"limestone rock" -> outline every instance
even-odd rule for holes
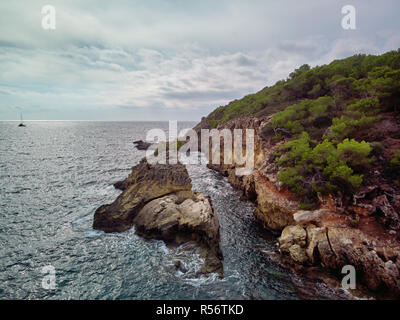
[[[116,184],[117,187],[124,191],[112,204],[104,205],[97,209],[94,216],[93,228],[107,232],[121,232],[130,229],[133,225],[133,220],[136,214],[142,209],[145,204],[154,199],[173,193],[181,191],[191,191],[191,181],[184,165],[180,164],[173,165],[165,164],[150,165],[146,160],[142,160],[138,165],[133,168],[131,173],[127,179]]]
[[[180,192],[175,194],[169,195],[153,200],[144,206],[134,219],[134,223],[139,233],[155,237],[159,236],[163,239],[172,241],[176,240],[180,232],[183,237],[188,236],[192,239],[198,237],[210,244],[219,239],[219,225],[217,217],[213,210],[212,206],[208,197],[200,193],[191,193],[190,198],[187,193]]]
[[[257,208],[255,212],[256,217],[260,220],[270,229],[274,231],[280,231],[294,222],[293,215],[298,209],[298,204],[294,201],[290,199],[290,196],[284,192],[279,190],[266,178],[259,174],[255,174],[255,188],[257,195]]]
[[[219,223],[209,198],[200,193],[196,193],[178,192],[178,193],[166,196],[153,200],[144,206],[133,220],[137,233],[146,237],[151,238],[161,239],[167,242],[178,244],[191,240],[195,241],[207,249],[204,255],[206,265],[202,268],[206,273],[213,272],[223,273],[221,260],[222,258],[222,253],[219,246]]]
[[[366,237],[360,230],[351,228],[327,228],[326,238],[322,237],[316,240],[318,253],[321,259],[322,265],[338,272],[346,265],[353,265],[361,282],[365,283],[370,290],[377,290],[383,287],[396,294],[400,294],[400,281],[398,268],[393,260],[383,261],[389,256],[380,256],[375,250],[371,250],[368,244],[373,242],[372,239],[366,239]],[[387,254],[393,258],[399,252],[399,248],[393,248],[392,252]]]
[[[318,262],[319,262],[319,254],[317,246],[324,241],[326,241],[326,235],[325,228],[319,228],[314,225],[310,224],[311,225],[308,225],[306,229],[307,237],[307,244],[306,253],[308,258],[312,265]]]
[[[295,244],[290,247],[289,252],[292,259],[296,262],[302,264],[309,260],[306,254],[305,249],[298,245],[299,244]]]
[[[201,193],[195,193],[191,190],[192,186],[186,167],[181,164],[172,165],[164,164],[150,165],[146,160],[142,160],[132,171],[128,178],[115,185],[124,191],[112,204],[102,206],[96,210],[93,223],[93,228],[107,232],[121,232],[129,229],[135,224],[137,233],[145,237],[163,240],[168,243],[179,244],[188,241],[194,241],[199,245],[201,254],[206,259],[201,271],[205,273],[216,272],[223,276],[222,255],[219,245],[220,236],[218,219],[210,199]]]
[[[296,244],[300,247],[304,248],[306,244],[306,239],[307,235],[305,229],[298,225],[293,225],[295,226],[289,226],[284,229],[282,233],[280,238],[278,239],[280,244],[280,249],[284,252],[288,252],[290,251],[290,247]]]
[[[293,217],[297,224],[308,224],[312,223],[319,224],[324,215],[329,213],[331,211],[327,209],[318,209],[320,210],[308,211],[303,210],[295,212],[293,216]]]
[[[391,248],[387,245],[367,236],[360,230],[352,228],[340,227],[318,227],[312,224],[308,224],[305,231],[300,225],[289,226],[284,229],[279,239],[280,247],[282,252],[290,255],[294,262],[305,265],[312,264],[319,264],[339,274],[344,265],[351,265],[355,267],[358,281],[362,282],[371,290],[375,291],[383,288],[397,295],[400,295],[400,280],[399,267],[400,247]]]

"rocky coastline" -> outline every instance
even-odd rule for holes
[[[376,186],[366,186],[355,195],[351,207],[343,208],[338,199],[331,195],[320,197],[320,206],[314,210],[302,210],[299,199],[277,179],[276,165],[270,161],[271,155],[278,146],[262,135],[261,129],[271,121],[271,117],[234,119],[216,129],[244,129],[251,128],[255,130],[255,168],[252,174],[245,176],[236,176],[234,165],[207,165],[212,169],[228,177],[228,181],[237,189],[242,190],[242,198],[256,203],[254,214],[267,230],[272,232],[276,235],[281,254],[295,266],[311,270],[317,267],[327,271],[340,279],[342,268],[347,265],[355,266],[357,274],[357,282],[372,293],[382,293],[386,296],[400,297],[400,258],[399,219],[394,207],[400,201],[399,196],[393,195],[389,202],[390,187],[384,185]],[[210,198],[205,195],[192,191],[191,181],[185,166],[179,163],[175,165],[163,164],[150,165],[144,158],[132,171],[126,179],[115,183],[115,187],[123,192],[112,204],[104,205],[97,209],[94,216],[93,228],[107,232],[123,232],[134,226],[136,233],[145,238],[164,240],[167,244],[175,245],[194,240],[198,245],[205,262],[200,272],[207,273],[216,272],[223,277],[222,253],[219,246],[219,227],[218,218]],[[203,119],[194,129],[198,131],[209,126]],[[345,211],[351,209],[351,214]]]
[[[283,260],[289,260],[295,267],[312,270],[316,267],[327,271],[340,279],[342,268],[347,265],[353,265],[357,273],[357,282],[372,293],[377,293],[392,297],[400,297],[400,259],[399,220],[395,207],[400,201],[399,196],[393,194],[389,202],[387,194],[391,191],[389,186],[366,186],[355,195],[351,207],[342,208],[339,200],[332,195],[320,197],[320,206],[314,210],[302,210],[300,201],[290,190],[279,182],[275,165],[270,159],[273,152],[279,145],[262,135],[261,129],[271,121],[271,117],[245,118],[232,120],[216,129],[244,129],[251,128],[255,130],[255,168],[251,175],[237,177],[234,165],[207,165],[212,169],[228,177],[228,181],[237,189],[242,190],[242,198],[256,203],[254,214],[267,230],[275,233]],[[107,232],[123,232],[134,226],[136,233],[145,238],[164,240],[167,244],[175,245],[190,241],[196,242],[205,261],[200,273],[210,273],[215,272],[223,277],[222,253],[219,246],[219,227],[218,218],[210,198],[203,194],[192,191],[191,181],[185,166],[179,163],[175,165],[163,164],[151,165],[144,158],[132,171],[127,179],[115,183],[115,187],[123,192],[112,204],[104,205],[97,209],[94,216],[93,228]],[[193,130],[198,131],[209,126],[204,119]]]
[[[314,210],[302,210],[300,200],[278,180],[276,165],[270,160],[273,153],[281,144],[272,143],[271,138],[263,136],[261,129],[267,125],[273,117],[269,117],[246,117],[234,119],[218,126],[217,129],[242,129],[251,128],[255,130],[255,140],[256,154],[255,169],[251,175],[239,177],[235,175],[235,166],[229,165],[208,165],[212,169],[228,177],[228,181],[237,189],[241,190],[244,198],[255,202],[256,208],[254,214],[266,229],[276,234],[281,254],[289,258],[296,265],[310,269],[318,267],[331,273],[340,280],[342,268],[347,265],[354,265],[357,275],[357,283],[366,288],[372,293],[377,293],[392,297],[400,297],[400,246],[399,217],[396,210],[400,202],[400,196],[393,193],[389,185],[365,186],[355,195],[351,206],[343,207],[338,199],[333,196],[320,196],[320,206]],[[209,119],[204,119],[194,128],[198,133],[201,129],[210,127]]]

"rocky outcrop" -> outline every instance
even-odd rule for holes
[[[222,274],[222,266],[221,262],[222,256],[219,245],[219,223],[210,199],[201,193],[187,192],[183,191],[153,200],[144,206],[134,219],[134,223],[137,233],[145,237],[161,239],[167,242],[182,243],[191,240],[198,242],[202,247],[206,249],[203,253],[207,262],[202,266],[202,272],[206,273],[215,272]]]
[[[280,189],[269,180],[261,172],[257,172],[254,174],[255,188],[257,196],[257,206],[255,212],[255,216],[269,229],[275,232],[279,232],[287,226],[294,222],[293,215],[298,208],[298,203],[291,198],[291,194],[284,189]]]
[[[296,225],[286,227],[283,231],[279,241],[282,252],[289,254],[293,260],[297,263],[309,265],[319,264],[339,275],[343,267],[347,265],[351,265],[355,267],[358,281],[364,284],[369,289],[373,291],[387,292],[388,291],[398,295],[400,294],[400,279],[399,275],[400,259],[400,246],[388,233],[386,239],[380,239],[367,234],[358,229],[343,227],[321,227],[313,225],[308,225],[304,227]]]
[[[147,142],[141,141],[143,140],[137,140],[139,141],[134,141],[133,143],[135,147],[139,150],[147,150],[152,144]]]
[[[133,168],[128,178],[115,184],[115,187],[124,191],[112,204],[100,206],[94,214],[93,228],[107,232],[120,232],[130,229],[132,225],[136,227],[136,232],[144,237],[164,240],[167,244],[180,244],[187,241],[196,241],[205,260],[202,272],[217,272],[221,275],[223,274],[222,261],[222,255],[219,245],[219,222],[210,199],[202,194],[193,192],[190,178],[184,165],[180,164],[171,165],[167,164],[150,165],[145,159]]]
[[[151,165],[146,160],[142,160],[138,165],[133,168],[131,173],[126,180],[116,183],[115,186],[124,191],[112,204],[102,206],[96,210],[93,225],[94,229],[102,230],[106,232],[121,232],[130,229],[133,225],[133,220],[137,213],[150,201],[167,195],[181,191],[191,191],[191,181],[185,167],[181,164],[173,165],[163,164]]]

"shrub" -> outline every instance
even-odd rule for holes
[[[323,170],[327,167],[328,163],[333,163],[337,158],[338,160],[338,154],[337,150],[333,144],[333,143],[326,139],[322,142],[322,143],[316,146],[312,151],[311,157],[313,163],[318,169]]]
[[[278,165],[285,166],[294,166],[302,164],[310,155],[311,150],[310,145],[310,139],[309,135],[304,131],[299,139],[293,140],[287,143],[280,147],[279,147],[278,151],[280,151],[282,155],[276,161]]]
[[[304,131],[306,128],[313,127],[316,120],[323,117],[327,117],[333,105],[333,98],[326,96],[311,100],[306,100],[288,107],[283,111],[274,114],[273,118],[269,126],[276,134],[282,131],[287,132],[293,135],[297,135]]]
[[[321,84],[317,83],[319,84],[315,84],[312,89],[308,92],[308,96],[312,98],[316,98],[322,95],[323,94],[323,90]]]
[[[343,193],[349,193],[354,192],[361,186],[363,179],[362,171],[368,167],[371,161],[369,155],[372,149],[369,143],[346,139],[341,143],[336,146],[332,142],[327,139],[313,148],[311,148],[309,135],[304,131],[300,138],[291,141],[282,146],[278,149],[278,153],[282,153],[276,158],[276,162],[280,168],[278,179],[285,185],[298,195],[305,196],[316,200],[316,192],[327,193],[335,193],[339,191]]]
[[[335,168],[330,176],[331,179],[339,179],[345,183],[349,183],[355,191],[356,190],[360,187],[364,176],[360,175],[355,175],[353,170],[349,167],[346,165],[342,165]]]
[[[354,135],[359,134],[368,129],[380,119],[379,117],[368,117],[363,114],[359,115],[353,114],[353,117],[346,116],[342,116],[339,118],[335,118],[332,120],[332,124],[331,128],[332,132],[332,137],[335,142],[341,142],[344,138],[349,137],[354,137]],[[353,118],[357,116],[359,118]]]
[[[219,121],[215,119],[210,121],[210,125],[211,129],[216,128],[218,125]]]
[[[291,167],[280,170],[280,171],[278,175],[278,179],[291,190],[297,194],[302,195],[305,191],[302,187],[301,183],[303,178],[299,173],[299,168],[297,167]]]
[[[182,146],[186,144],[186,141],[180,140],[176,140],[172,142],[160,142],[154,152],[154,156],[158,156],[158,154],[167,151],[165,152],[169,152],[170,146],[173,150],[175,147],[176,144],[176,149],[179,151]]]
[[[357,101],[357,102],[350,105],[346,107],[346,110],[350,112],[359,112],[366,115],[374,115],[378,113],[380,111],[379,106],[379,100],[376,98],[365,98],[367,99],[362,99]]]
[[[372,148],[369,143],[363,141],[360,143],[353,139],[349,140],[350,139],[345,139],[342,143],[338,144],[337,149],[341,160],[353,168],[357,168],[361,171],[367,168],[371,162],[371,160],[368,156],[372,150]]]

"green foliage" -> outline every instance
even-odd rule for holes
[[[298,78],[304,74],[305,72],[310,70],[310,66],[308,64],[304,64],[299,68],[297,69],[289,75],[290,80],[291,79],[295,79]]]
[[[334,118],[332,121],[331,132],[332,130],[332,138],[337,142],[342,141],[346,137],[354,137],[362,134],[380,120],[379,116],[374,117],[370,116],[366,116],[364,113],[358,112],[354,112],[351,114],[343,115],[339,118]]]
[[[315,99],[328,95],[335,99],[335,107],[339,110],[345,107],[347,100],[354,99],[374,98],[378,99],[381,106],[389,109],[396,108],[400,101],[400,49],[379,56],[369,55],[357,55],[341,60],[336,60],[329,64],[312,68],[308,65],[304,65],[292,72],[286,80],[277,81],[275,85],[265,88],[254,94],[248,95],[225,106],[219,108],[209,115],[223,123],[240,116],[263,115],[269,115],[283,110],[287,107],[307,99]]]
[[[308,92],[308,96],[313,99],[323,95],[323,89],[320,83],[318,83],[314,85],[312,89]]]
[[[352,139],[350,140],[346,138],[343,142],[337,145],[338,154],[340,159],[344,162],[350,166],[354,168],[358,168],[362,170],[364,168],[368,168],[371,161],[368,157],[372,150],[372,148],[369,143],[363,141],[360,143]]]
[[[302,132],[307,128],[319,127],[315,121],[323,117],[328,117],[333,105],[333,97],[325,96],[312,100],[306,100],[288,107],[283,111],[274,114],[273,118],[269,125],[270,128],[276,133],[280,131],[296,135]]]
[[[210,121],[210,128],[212,129],[217,127],[219,121],[215,119],[214,119]]]
[[[177,150],[180,150],[182,146],[186,144],[186,141],[178,140],[177,143]]]
[[[339,179],[344,182],[350,184],[353,188],[353,190],[357,190],[360,186],[362,182],[363,178],[363,176],[354,174],[354,173],[353,169],[352,169],[346,165],[343,165],[336,167],[330,176],[330,180],[335,180]]]
[[[348,219],[348,222],[351,227],[356,228],[358,227],[360,220],[359,216],[354,217],[356,218],[352,218]]]
[[[288,167],[290,168],[285,168],[279,171],[278,178],[281,182],[287,186],[294,192],[301,195],[306,191],[302,188],[302,183],[303,178],[299,173],[299,167]]]
[[[380,116],[375,116],[380,110],[378,98],[366,98],[364,99],[356,100],[355,102],[345,107],[343,115],[338,118],[333,118],[331,127],[332,137],[337,143],[348,137],[353,138],[362,135],[367,130],[380,120]]]
[[[310,138],[307,132],[303,132],[300,138],[301,139],[293,140],[280,147],[279,150],[284,152],[281,157],[276,160],[277,164],[281,166],[294,166],[302,164],[303,162],[307,160],[311,153],[310,142]]]
[[[387,172],[389,175],[394,184],[400,187],[400,150],[396,152],[395,152],[393,156],[391,157],[390,162],[390,166],[388,166],[387,171]]]
[[[356,80],[352,77],[346,77],[340,74],[336,74],[331,78],[326,79],[326,84],[335,100],[335,105],[342,104],[346,99],[350,98],[355,90],[356,86]]]
[[[327,193],[342,192],[354,192],[359,188],[363,180],[363,176],[361,172],[368,168],[371,160],[369,156],[372,149],[370,145],[364,141],[360,142],[347,139],[336,146],[327,139],[313,148],[310,147],[310,139],[307,133],[303,132],[300,139],[293,140],[280,147],[277,152],[282,154],[276,158],[276,162],[280,168],[278,179],[285,185],[298,195],[316,199],[316,192]]]
[[[305,210],[312,210],[316,208],[316,207],[315,203],[301,203],[299,206],[300,209]]]
[[[359,113],[367,115],[375,115],[380,111],[379,108],[379,99],[377,98],[365,98],[367,99],[362,99],[350,105],[345,108],[350,112],[355,113]]]

